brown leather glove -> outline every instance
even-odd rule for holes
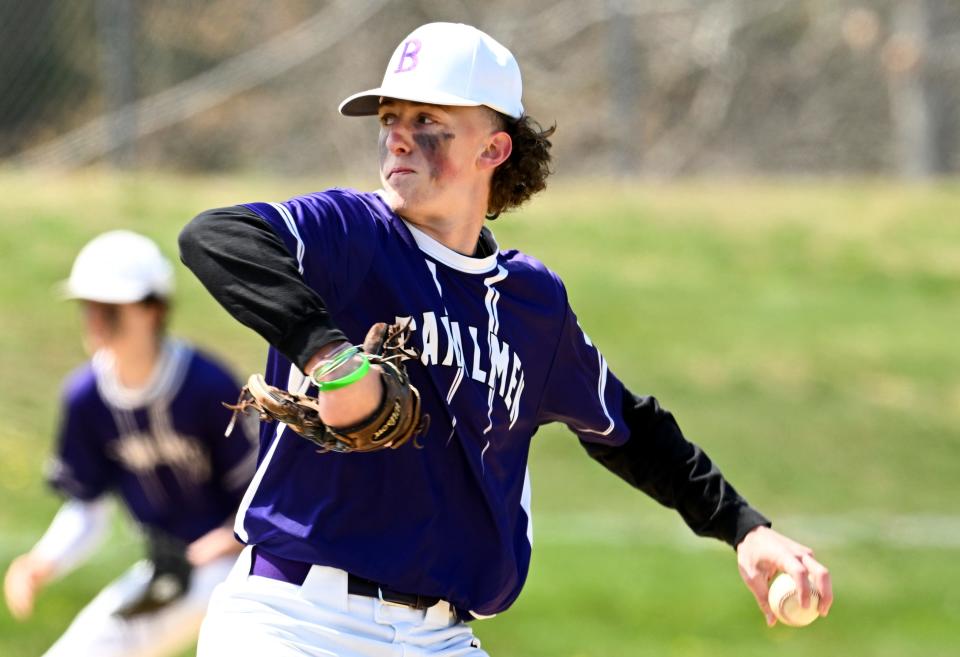
[[[429,416],[422,413],[419,392],[409,381],[403,362],[418,357],[416,350],[406,345],[409,335],[408,325],[377,323],[369,331],[364,342],[363,350],[370,364],[380,366],[384,392],[379,407],[367,418],[352,426],[344,427],[326,426],[321,419],[316,399],[308,395],[289,392],[267,384],[259,373],[250,377],[235,405],[224,404],[238,414],[252,408],[258,412],[262,421],[280,421],[297,433],[318,445],[322,451],[347,452],[367,452],[388,448],[397,449],[418,435],[425,434],[429,425]]]

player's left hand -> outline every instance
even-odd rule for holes
[[[761,526],[749,532],[737,547],[738,566],[742,578],[755,597],[768,625],[772,626],[777,622],[768,602],[769,583],[778,572],[786,572],[796,581],[802,606],[807,606],[810,600],[811,582],[820,595],[819,614],[826,617],[833,600],[831,578],[828,569],[815,559],[812,549],[794,541],[767,527]]]
[[[186,553],[187,559],[193,567],[199,567],[207,564],[221,557],[233,554],[238,554],[244,546],[238,542],[231,528],[223,527],[218,527],[205,534],[188,545]]]
[[[250,377],[236,404],[224,404],[238,415],[253,407],[263,421],[278,421],[318,446],[320,452],[369,452],[384,449],[396,449],[411,441],[417,447],[416,437],[427,433],[430,416],[422,412],[420,394],[407,375],[404,361],[420,358],[417,350],[407,344],[410,334],[410,319],[405,323],[389,325],[382,322],[374,324],[368,332],[361,353],[359,347],[343,352],[345,361],[338,361],[336,356],[330,363],[334,369],[353,359],[358,366],[351,374],[350,380],[336,387],[327,388],[338,382],[320,379],[315,368],[325,358],[322,351],[310,359],[307,369],[318,391],[316,396],[292,392],[269,385],[261,375],[255,374]],[[330,373],[326,368],[320,372],[321,377]]]

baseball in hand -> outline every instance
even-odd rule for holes
[[[818,592],[811,583],[811,589],[809,605],[803,608],[800,604],[800,596],[793,578],[785,573],[780,573],[773,581],[769,589],[768,600],[771,608],[777,619],[787,625],[796,627],[805,626],[813,622],[819,615],[818,609],[820,597]]]

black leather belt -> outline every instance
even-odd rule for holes
[[[374,582],[348,573],[348,593],[356,595],[378,598],[384,602],[408,606],[420,610],[427,609],[439,603],[442,598],[431,596],[423,596],[415,594],[408,594],[385,588]]]
[[[298,585],[303,585],[312,564],[288,559],[254,548],[252,552],[251,574]],[[377,598],[384,602],[411,607],[422,611],[439,603],[441,597],[404,593],[383,586],[373,581],[348,573],[348,593],[368,597]]]

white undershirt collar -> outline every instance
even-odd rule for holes
[[[451,268],[467,273],[475,274],[486,273],[495,269],[497,265],[497,256],[499,247],[492,232],[486,226],[482,229],[486,234],[492,246],[491,254],[482,258],[467,256],[450,249],[409,222],[393,212],[401,220],[410,232],[420,250],[435,260]],[[383,190],[377,190],[377,194],[389,208],[385,194]]]
[[[131,388],[122,385],[116,372],[114,356],[109,352],[101,350],[94,354],[92,364],[100,396],[109,404],[118,408],[131,410],[145,406],[163,398],[169,397],[178,390],[184,378],[189,360],[189,351],[184,343],[172,338],[167,338],[163,342],[151,375],[143,387]]]
[[[473,274],[486,273],[496,268],[497,264],[497,255],[499,248],[492,233],[487,231],[493,244],[493,252],[488,256],[481,258],[466,256],[447,247],[401,217],[404,223],[411,233],[419,249],[432,258],[445,265],[454,269]]]

